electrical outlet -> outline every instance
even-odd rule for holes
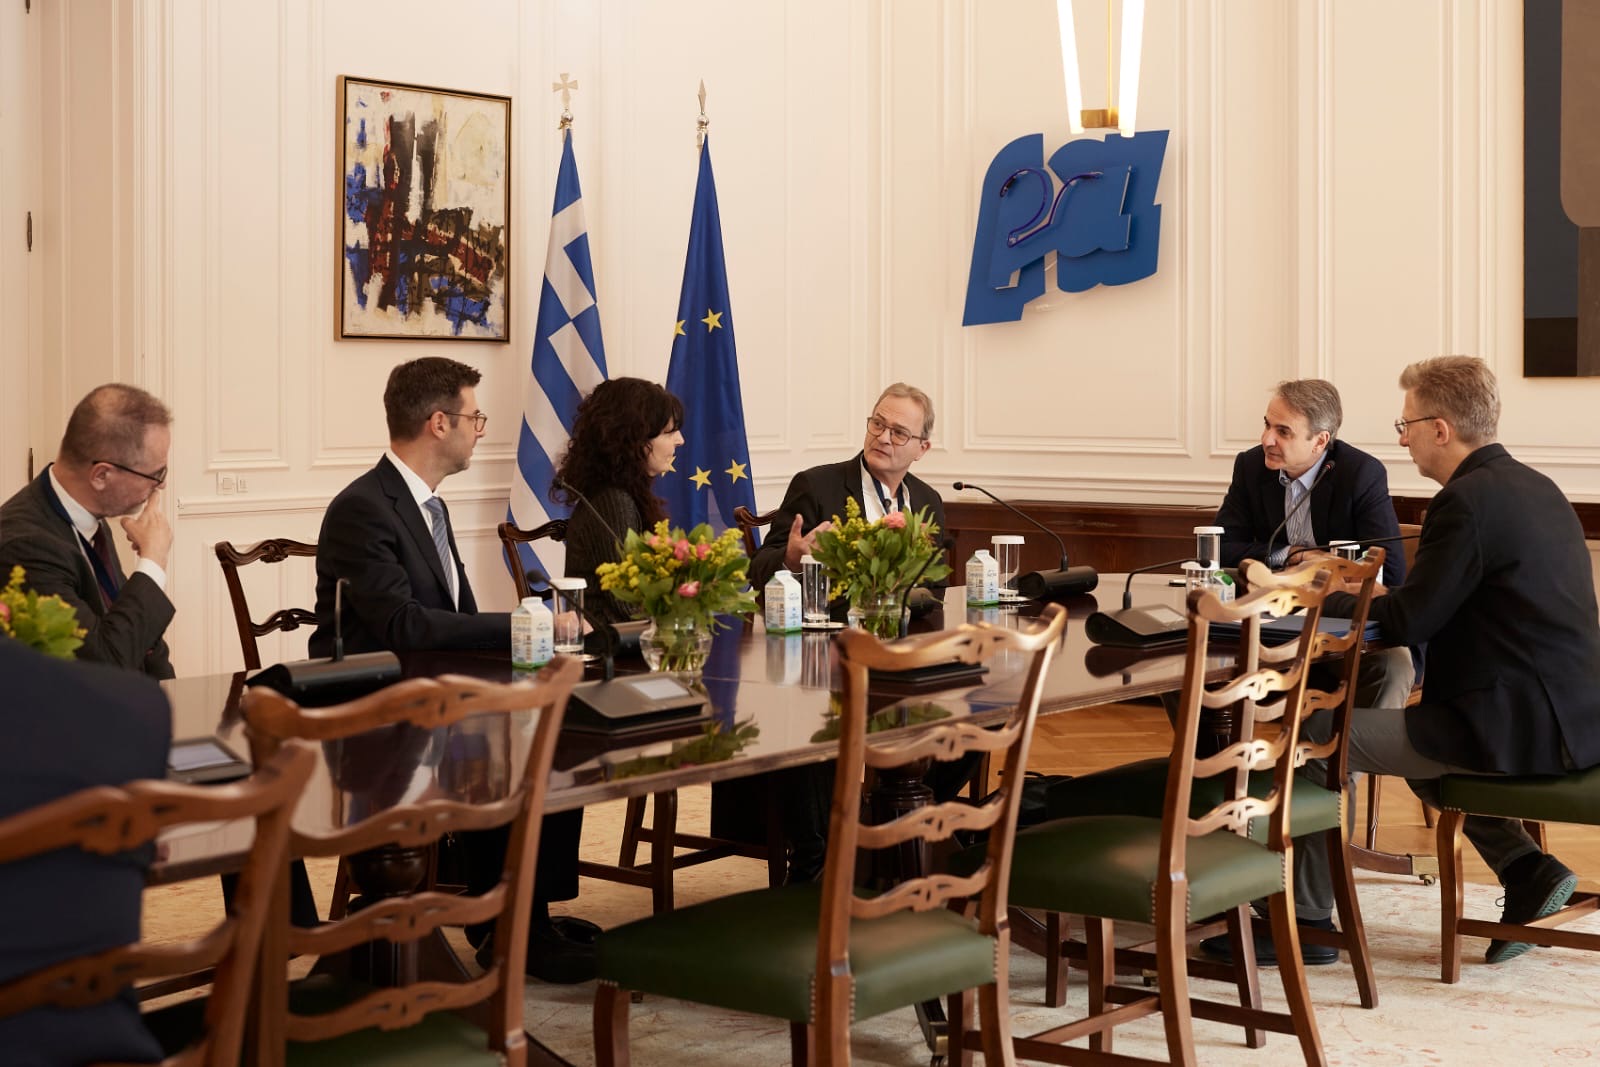
[[[224,473],[218,475],[217,490],[219,494],[234,494],[237,490],[236,479],[234,474]]]
[[[241,475],[236,478],[237,492],[243,494],[247,492],[247,482],[245,477]]]

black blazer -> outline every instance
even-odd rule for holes
[[[335,497],[325,514],[318,540],[316,612],[319,623],[308,644],[313,657],[332,655],[334,639],[333,612],[337,578],[348,578],[343,613],[344,644],[347,652],[479,649],[508,650],[510,646],[509,614],[479,612],[450,527],[450,547],[455,555],[460,609],[452,602],[444,571],[427,523],[399,471],[386,457]]]
[[[1399,525],[1388,490],[1386,470],[1376,458],[1335,438],[1318,464],[1334,461],[1334,468],[1317,484],[1308,503],[1315,542],[1321,546],[1335,540],[1368,540],[1399,537]],[[1285,518],[1284,491],[1277,472],[1266,467],[1261,445],[1238,454],[1228,492],[1216,516],[1216,525],[1223,526],[1222,565],[1233,567],[1250,557],[1268,563],[1267,539]],[[1395,540],[1381,544],[1387,553],[1382,580],[1389,588],[1402,584],[1407,568],[1402,543]],[[1286,533],[1280,530],[1272,546],[1280,549],[1285,543]]]
[[[0,722],[7,743],[0,747],[0,817],[9,816],[89,787],[165,776],[171,729],[168,702],[154,682],[105,665],[52,659],[0,637],[0,677],[5,679]],[[71,957],[136,942],[140,936],[140,906],[151,849],[102,857],[71,848],[0,866],[0,981],[10,980]],[[0,1020],[0,1061],[39,1067],[106,1061],[159,1061],[163,1050],[142,1024],[136,999],[128,992],[83,1010],[38,1009]]]
[[[162,635],[176,613],[170,598],[146,575],[137,572],[129,579],[115,558],[112,567],[121,589],[109,609],[103,601],[100,586],[72,525],[56,507],[47,469],[0,507],[0,586],[7,582],[13,566],[25,567],[27,586],[42,595],[59,595],[76,610],[79,625],[89,631],[76,657],[146,674],[159,680],[175,676]]]
[[[1407,712],[1408,733],[1413,745],[1425,755],[1470,769],[1515,774],[1561,774],[1563,741],[1579,769],[1600,765],[1600,627],[1589,556],[1580,522],[1560,489],[1546,476],[1513,459],[1500,444],[1490,444],[1470,453],[1430,503],[1410,578],[1405,585],[1373,600],[1371,612],[1386,640],[1400,644],[1427,643],[1422,703]],[[1347,594],[1330,596],[1326,610],[1335,615],[1348,611]]]
[[[749,577],[752,585],[758,592],[783,564],[790,529],[796,514],[803,516],[803,529],[808,532],[818,524],[844,512],[846,498],[854,498],[865,513],[865,503],[862,498],[862,453],[844,462],[818,466],[797,473],[791,481],[783,501],[751,563]],[[932,488],[908,472],[904,479],[911,512],[926,509],[943,534],[946,525],[941,498]],[[933,588],[944,588],[945,581],[929,583]]]

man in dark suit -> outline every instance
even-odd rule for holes
[[[77,656],[164,679],[174,676],[163,635],[175,612],[164,586],[173,535],[162,506],[161,489],[167,474],[171,416],[165,405],[144,390],[121,384],[107,384],[89,392],[71,413],[55,462],[0,507],[0,585],[17,565],[26,569],[26,586],[43,595],[59,595],[76,610],[79,622],[88,632]],[[123,573],[106,518],[124,515],[120,523],[140,560],[132,576]]]
[[[938,492],[908,472],[911,465],[929,452],[935,419],[934,404],[924,391],[904,383],[894,383],[882,392],[868,418],[862,452],[847,461],[813,467],[795,475],[749,570],[751,583],[759,591],[779,568],[800,571],[802,557],[811,553],[818,533],[832,528],[831,517],[844,515],[846,499],[855,499],[865,520],[874,521],[893,511],[917,512],[925,508],[942,531],[946,520]],[[820,875],[826,847],[826,830],[833,783],[831,766],[799,768],[783,773],[787,779],[779,789],[783,805],[782,818],[790,849],[788,879],[792,882],[811,881]],[[970,774],[970,765],[959,762],[936,764],[929,779],[938,799],[951,798]]]
[[[848,461],[809,468],[795,475],[767,534],[751,562],[749,575],[752,586],[759,590],[781,566],[799,572],[802,557],[812,551],[818,533],[832,527],[831,517],[844,514],[846,498],[855,498],[865,519],[872,522],[891,511],[918,512],[925,507],[942,530],[945,524],[942,500],[932,488],[908,472],[910,466],[929,451],[935,415],[931,399],[921,390],[904,383],[894,383],[881,393],[869,418],[862,452]]]
[[[1419,705],[1359,709],[1351,724],[1350,767],[1356,770],[1400,776],[1429,804],[1438,805],[1437,778],[1446,773],[1559,774],[1600,765],[1600,628],[1590,559],[1581,525],[1561,490],[1548,477],[1514,460],[1496,440],[1500,401],[1494,373],[1478,358],[1449,355],[1412,364],[1399,377],[1406,395],[1396,429],[1420,472],[1444,486],[1429,505],[1412,571],[1405,585],[1375,598],[1370,612],[1388,642],[1426,646],[1424,689]],[[1542,851],[1519,821],[1467,816],[1464,832],[1505,887],[1504,921],[1522,923],[1558,910],[1572,894],[1577,878],[1562,862]],[[1497,964],[1528,951],[1525,943],[1493,940],[1486,961]],[[1325,605],[1331,615],[1349,609],[1350,595],[1336,592]]]
[[[170,710],[156,683],[104,665],[53,660],[0,636],[0,675],[7,691],[0,712],[6,744],[0,747],[0,819],[87,788],[164,776],[170,739]],[[72,848],[0,866],[0,983],[67,959],[128,944],[139,940],[141,900],[151,849],[102,857]],[[90,1062],[157,1062],[163,1049],[143,1025],[136,998],[129,989],[95,1006],[70,1010],[40,1008],[0,1020],[0,1060],[25,1067],[43,1067]]]
[[[345,647],[348,652],[452,650],[510,651],[510,618],[505,612],[479,612],[445,507],[435,492],[445,478],[466,469],[488,420],[477,406],[475,387],[482,377],[474,368],[447,358],[427,357],[399,365],[390,374],[383,398],[391,445],[377,465],[336,496],[326,511],[317,543],[317,627],[308,644],[311,656],[329,656],[333,651],[335,590],[340,579],[347,579],[342,622]],[[577,897],[576,869],[582,810],[546,817],[541,835],[527,970],[550,981],[583,981],[593,975],[592,942],[599,929],[578,919],[551,919],[547,903]],[[464,835],[469,888],[481,893],[500,881],[507,834],[505,830]],[[483,945],[487,930],[470,931]]]

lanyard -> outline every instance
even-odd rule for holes
[[[867,475],[871,480],[878,497],[883,517],[889,515],[892,510],[909,511],[909,504],[907,488],[903,480],[897,492],[891,497],[883,483],[876,477],[866,465],[863,458],[862,466]]]

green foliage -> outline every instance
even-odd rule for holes
[[[936,538],[940,527],[929,518],[926,507],[913,514],[896,512],[871,524],[864,521],[854,497],[846,500],[846,517],[833,516],[831,529],[818,533],[812,555],[827,569],[832,585],[829,599],[844,596],[854,605],[869,597],[899,594],[922,571],[919,583],[932,582],[948,576],[952,570],[944,560]]]
[[[72,659],[88,631],[78,626],[75,610],[57,595],[39,596],[36,592],[24,589],[25,571],[19,566],[12,569],[9,582],[0,593],[0,632],[25,645],[55,658]]]
[[[716,629],[718,614],[752,614],[757,604],[747,585],[748,562],[739,532],[733,528],[714,538],[710,525],[700,524],[687,534],[662,520],[649,535],[629,530],[623,545],[621,561],[599,565],[597,571],[602,587],[621,602],[639,607],[644,615],[654,619],[694,619],[707,628]]]
[[[720,722],[713,721],[704,726],[702,734],[690,740],[676,743],[668,754],[661,756],[641,756],[618,764],[613,771],[614,777],[619,779],[633,777],[688,766],[694,766],[726,761],[739,754],[759,736],[759,729],[752,720],[747,720],[726,731]]]

